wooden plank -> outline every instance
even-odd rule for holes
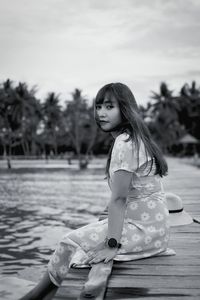
[[[185,275],[190,274],[191,276],[200,275],[200,265],[194,266],[188,265],[190,266],[180,265],[170,265],[170,268],[165,265],[149,265],[144,267],[144,265],[136,265],[138,266],[132,265],[126,265],[122,264],[118,265],[119,264],[114,264],[112,275],[112,276],[116,274],[117,275],[121,276],[126,275],[134,276],[141,275],[150,275],[155,276],[159,274],[159,276],[174,276],[178,274],[182,274],[182,276]]]
[[[85,284],[81,293],[80,297],[78,297],[78,300],[82,300],[87,298],[91,298],[96,300],[100,300],[104,299],[104,295],[106,290],[108,279],[112,271],[112,269],[113,261],[111,261],[106,264],[102,262],[97,264],[94,264],[91,269],[89,273],[88,278]]]
[[[171,234],[169,246],[176,251],[176,256],[160,257],[154,257],[128,262],[114,262],[111,276],[107,284],[107,288],[104,297],[105,300],[130,300],[134,299],[145,300],[153,300],[158,299],[169,300],[178,300],[182,299],[191,300],[196,300],[200,298],[200,225],[194,223],[186,226],[171,228]],[[199,183],[200,179],[200,170],[188,165],[184,165],[181,160],[168,158],[170,174],[164,181],[164,187],[166,191],[175,192],[182,198],[185,209],[193,216],[200,219]],[[62,299],[69,300],[77,299],[77,298],[87,277],[88,270],[72,270],[69,275],[69,280],[64,281],[64,286],[61,290],[61,295],[54,299],[60,300]]]
[[[178,275],[172,276],[160,276],[158,273],[157,276],[150,276],[140,275],[131,277],[130,274],[125,275],[123,276],[119,276],[116,274],[112,274],[112,275],[108,283],[108,288],[114,287],[118,287],[127,288],[132,287],[139,288],[137,287],[144,288],[142,287],[149,288],[149,289],[153,286],[157,288],[177,288],[181,289],[183,287],[189,289],[199,289],[200,285],[199,277],[195,275],[193,276],[189,275],[185,276]]]
[[[66,287],[65,285],[63,286],[59,289],[57,293],[54,297],[53,299],[56,300],[77,300],[77,297],[80,295],[82,287],[79,285],[76,286],[72,285],[70,287]]]
[[[178,257],[178,255],[177,255],[175,260],[169,257],[164,260],[160,257],[155,257],[157,258],[153,260],[143,259],[139,261],[135,264],[136,266],[139,265],[146,265],[144,266],[153,265],[162,265],[166,266],[177,265],[184,265],[189,266],[187,265],[196,266],[194,265],[200,266],[200,261],[199,257],[195,257],[195,256],[191,259],[192,258],[187,256],[189,255],[182,256],[184,255]],[[183,259],[184,257],[184,261],[183,263]],[[124,263],[123,261],[122,265]]]
[[[168,300],[168,299],[173,300],[181,299],[192,300],[199,300],[200,292],[200,290],[196,291],[193,295],[193,290],[187,289],[184,288],[180,290],[175,288],[161,288],[163,289],[155,288],[151,288],[151,290],[147,288],[125,288],[118,287],[114,288],[108,288],[105,299],[113,300],[114,299],[121,299],[125,300],[140,299],[144,300],[148,299],[153,300],[157,299]]]

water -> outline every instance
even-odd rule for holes
[[[62,235],[71,230],[97,220],[99,214],[106,205],[109,198],[109,191],[103,169],[94,170],[90,169],[85,171],[69,170],[37,170],[39,169],[23,170],[17,169],[10,172],[5,170],[1,170],[0,175],[0,209],[1,213],[0,224],[0,273],[4,275],[16,275],[30,267],[35,270],[39,268],[44,268]],[[33,275],[28,274],[28,277],[32,279]]]

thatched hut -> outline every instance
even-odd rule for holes
[[[197,145],[198,145],[200,141],[196,138],[190,134],[186,133],[183,137],[178,140],[177,144],[181,144],[182,146],[182,154],[185,155],[194,155],[199,152],[198,151]]]

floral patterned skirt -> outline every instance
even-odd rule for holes
[[[148,199],[148,201],[136,201],[128,204],[126,216],[124,222],[122,234],[120,242],[122,245],[117,254],[114,260],[123,261],[135,260],[153,256],[163,252],[167,249],[169,238],[169,234],[168,211],[161,201],[153,201],[152,199]],[[107,236],[108,224],[108,220],[106,217],[104,220],[95,222],[70,232],[65,235],[60,242],[56,250],[49,261],[48,268],[49,274],[52,281],[59,286],[66,275],[70,266],[75,265],[81,267],[86,267],[84,261],[88,258],[87,253],[100,243],[104,241]]]

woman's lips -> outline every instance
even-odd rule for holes
[[[109,121],[100,120],[99,122],[102,124],[107,123],[109,123]]]

